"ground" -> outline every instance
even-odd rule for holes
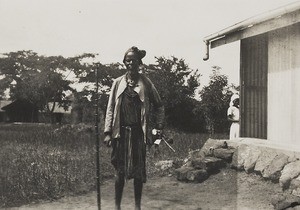
[[[177,181],[175,177],[171,176],[150,178],[147,182],[144,187],[142,202],[142,209],[146,210],[159,209],[169,210],[174,209],[178,210],[215,209],[264,209],[262,210],[274,209],[271,204],[271,200],[274,195],[282,194],[282,190],[278,184],[263,180],[260,176],[243,172],[238,172],[232,169],[223,169],[218,173],[209,177],[206,181],[197,184],[193,183],[186,183]],[[90,210],[97,209],[97,205],[96,192],[92,192],[85,195],[73,197],[73,196],[65,197],[59,200],[51,202],[44,202],[22,206],[17,208],[9,208],[8,210],[73,210],[77,210],[81,209]],[[101,210],[107,210],[114,209],[114,185],[113,180],[107,180],[101,187]],[[131,180],[125,184],[123,203],[122,201],[122,209],[134,209],[133,185]]]

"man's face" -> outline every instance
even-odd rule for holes
[[[139,69],[139,60],[137,56],[134,52],[129,52],[125,57],[124,63],[127,69],[133,73],[137,73]]]

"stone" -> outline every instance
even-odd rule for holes
[[[295,209],[293,208],[300,204],[300,198],[296,196],[290,195],[286,196],[282,195],[275,195],[277,196],[273,196],[271,202],[274,207],[274,209],[278,210],[287,209],[291,209],[289,208]]]
[[[190,151],[189,150],[188,157],[187,159],[190,159],[188,160],[202,157],[206,156],[202,153],[201,154],[201,149],[199,149]]]
[[[214,149],[213,154],[213,156],[224,160],[230,162],[231,162],[233,154],[235,150],[236,149],[230,148],[216,148],[218,149]]]
[[[300,188],[294,188],[292,191],[292,195],[294,195],[300,197]]]
[[[254,169],[254,171],[258,173],[263,174],[263,172],[268,165],[270,165],[274,158],[278,155],[275,151],[267,149],[263,149],[261,152],[261,153],[256,162]]]
[[[250,173],[254,171],[254,168],[259,157],[261,153],[261,149],[259,147],[255,148],[257,147],[250,147],[249,155],[244,161],[244,170],[248,173]]]
[[[294,162],[288,163],[288,164],[284,166],[283,170],[281,171],[281,175],[279,181],[280,186],[285,189],[289,187],[291,180],[295,178],[300,175],[300,162],[299,160]]]
[[[186,176],[188,181],[196,182],[199,183],[205,181],[209,176],[206,170],[202,169],[198,169],[200,170],[191,170],[187,172]]]
[[[180,167],[182,168],[175,169],[174,173],[175,173],[177,180],[182,181],[188,181],[187,177],[187,173],[190,171],[192,171],[195,169],[192,167]]]
[[[239,146],[235,151],[232,158],[231,167],[239,170],[243,170],[244,169],[244,165],[245,161],[249,156],[250,151],[250,147],[247,145],[243,144]]]
[[[288,164],[288,159],[290,158],[286,155],[284,154],[279,154],[271,161],[270,165],[269,165],[263,170],[262,175],[265,178],[270,179],[274,181],[278,181],[281,175],[281,171],[286,164]]]
[[[192,165],[192,161],[190,160],[186,162],[181,166],[186,167],[194,167]]]
[[[203,160],[206,166],[206,169],[208,173],[214,172],[219,170],[221,168],[225,166],[225,162],[221,159],[214,157],[205,157],[204,160]]]
[[[290,187],[288,187],[292,190],[297,189],[299,188],[300,190],[300,176],[297,177],[291,180],[290,185]]]
[[[173,161],[173,166],[172,167],[176,168],[174,169],[179,168],[185,163],[183,159],[177,158],[176,157]]]
[[[300,204],[296,203],[294,204],[297,205],[287,209],[288,210],[289,209],[296,210],[300,210]]]
[[[216,171],[221,168],[225,166],[225,162],[222,159],[214,157],[207,157],[203,158],[198,158],[194,159],[191,161],[192,165],[195,169],[203,169],[207,171],[208,172],[212,172]]]
[[[164,170],[162,171],[169,169],[173,167],[174,163],[174,161],[172,160],[165,160],[163,161],[158,161],[156,164],[155,162],[155,166],[161,170]]]
[[[206,169],[207,167],[206,168],[206,163],[204,162],[204,158],[194,158],[196,159],[192,159],[191,162],[192,167],[196,169]]]
[[[283,209],[289,206],[290,204],[287,202],[286,201],[287,197],[286,199],[286,196],[282,195],[273,195],[271,200],[271,204],[274,206],[274,209],[279,210]]]
[[[200,154],[203,156],[213,156],[213,154],[214,150],[220,148],[224,148],[224,149],[228,147],[227,145],[227,141],[225,140],[221,140],[211,139],[209,138],[203,146],[200,151]]]

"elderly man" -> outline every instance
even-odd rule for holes
[[[124,55],[123,63],[125,64],[127,71],[124,75],[116,79],[113,83],[108,103],[105,122],[105,137],[104,141],[108,146],[112,144],[112,149],[111,161],[116,170],[115,193],[115,205],[116,209],[121,209],[121,202],[125,179],[134,179],[135,208],[141,210],[141,200],[143,184],[146,182],[146,170],[145,166],[147,137],[150,111],[150,107],[153,106],[156,123],[155,127],[160,133],[164,126],[164,108],[160,97],[152,82],[145,76],[139,73],[139,67],[142,63],[142,58],[146,55],[146,51],[140,50],[136,47],[131,47]]]

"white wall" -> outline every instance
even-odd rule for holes
[[[295,25],[271,32],[269,36],[268,55],[268,139],[276,142],[300,145],[300,25],[299,23]]]

